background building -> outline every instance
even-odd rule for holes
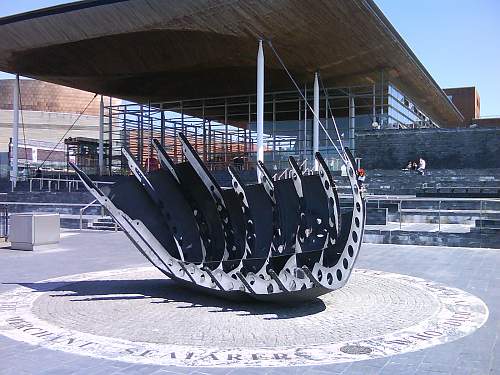
[[[444,91],[448,97],[459,110],[462,114],[464,118],[462,126],[470,126],[493,127],[500,127],[500,117],[496,116],[488,117],[481,117],[480,108],[480,97],[476,87],[461,87],[457,88],[446,88]]]
[[[417,128],[456,128],[475,119],[480,109],[476,90],[471,110],[459,99],[460,93],[444,92],[372,0],[330,1],[283,0],[279,1],[256,0],[250,8],[245,0],[232,2],[194,0],[187,5],[177,1],[153,0],[72,3],[3,18],[0,23],[3,40],[0,46],[0,70],[127,100],[122,104],[105,102],[102,125],[104,155],[100,160],[100,172],[108,174],[120,173],[126,170],[120,147],[128,147],[146,168],[153,154],[151,140],[158,137],[176,163],[183,160],[177,136],[180,131],[186,134],[211,169],[223,169],[230,164],[253,170],[258,157],[274,170],[286,168],[289,155],[311,165],[315,151],[321,151],[334,169],[339,163],[334,147],[348,146],[356,153],[356,134],[382,130],[411,130]],[[263,87],[256,87],[256,76],[262,78]],[[64,108],[59,102],[52,108]]]
[[[89,92],[35,80],[21,79],[20,84],[20,114],[18,158],[21,166],[29,165],[34,169],[46,159],[45,167],[65,167],[67,155],[64,139],[69,138],[81,138],[94,139],[97,144],[99,134],[99,122],[100,98]],[[6,175],[8,168],[8,158],[10,141],[12,136],[13,116],[13,99],[15,79],[0,80],[0,151],[2,155],[2,175]],[[114,100],[114,104],[120,104],[120,100]],[[108,104],[110,99],[105,98]]]

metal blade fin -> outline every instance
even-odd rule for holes
[[[263,185],[268,195],[275,205],[276,204],[275,189],[272,177],[262,161],[259,160],[257,164],[258,168],[260,171],[262,175]]]
[[[183,133],[178,133],[181,140],[183,152],[186,158],[209,192],[217,208],[217,212],[223,225],[226,246],[223,260],[227,260],[231,261],[244,259],[245,247],[236,242],[233,235],[234,231],[233,227],[232,227],[226,203],[223,196],[223,191],[215,179],[206,168],[198,155]],[[236,262],[228,263],[229,267],[234,269],[234,264],[239,264]]]
[[[335,239],[338,238],[340,231],[341,223],[340,204],[336,185],[334,181],[330,171],[326,163],[321,154],[318,151],[315,155],[317,161],[319,165],[319,174],[321,178],[324,190],[328,198],[328,203],[330,215],[329,221],[330,227],[333,227],[335,231]],[[330,240],[331,244],[334,243]]]
[[[153,145],[160,161],[160,165],[166,170],[170,172],[173,177],[180,183],[179,178],[175,170],[175,165],[174,163],[164,148],[161,144],[157,139],[153,139]]]
[[[313,275],[327,275],[318,281],[325,287],[332,289],[337,289],[345,285],[351,273],[359,252],[361,246],[366,216],[365,201],[361,194],[358,184],[355,168],[355,162],[350,150],[346,147],[346,153],[348,156],[347,167],[348,177],[351,188],[353,199],[353,208],[352,213],[346,214],[346,222],[342,223],[341,231],[338,242],[334,246],[336,252],[330,252],[331,255],[337,254],[333,259],[329,259],[328,252],[324,252],[323,264],[317,263],[312,270]]]
[[[183,233],[179,233],[176,228],[178,227],[172,220],[175,214],[168,209],[168,205],[157,192],[141,166],[137,162],[128,149],[122,147],[122,153],[126,158],[130,169],[144,188],[153,201],[160,209],[165,219],[165,225],[170,232],[174,237],[178,252],[180,256],[180,260],[184,261],[185,259],[183,249],[181,245],[183,238]]]

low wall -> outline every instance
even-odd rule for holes
[[[356,133],[356,156],[362,158],[362,165],[369,169],[400,169],[410,160],[414,160],[421,156],[427,161],[427,168],[431,169],[492,168],[500,168],[500,128],[477,128],[473,129],[432,129],[398,130],[373,130]]]

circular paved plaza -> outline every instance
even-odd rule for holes
[[[36,293],[31,288],[20,287],[2,295],[3,303],[10,303],[14,308],[0,313],[0,321],[4,334],[12,338],[52,349],[96,357],[130,362],[182,366],[282,366],[312,364],[326,364],[382,357],[421,349],[454,340],[469,334],[481,326],[487,318],[488,310],[480,299],[460,290],[421,279],[393,273],[357,269],[345,287],[310,302],[289,306],[260,303],[255,301],[233,302],[201,294],[182,288],[152,267],[137,267],[68,276],[41,282]]]
[[[377,375],[409,374],[426,375],[433,373],[460,375],[498,374],[500,368],[498,324],[500,308],[498,282],[500,251],[489,249],[478,249],[364,244],[352,276],[345,287],[308,303],[286,306],[264,304],[254,301],[239,303],[213,298],[178,286],[148,264],[122,233],[65,232],[57,249],[22,253],[0,248],[0,375],[39,374],[104,374],[108,375],[149,374],[153,375],[202,373],[218,375],[265,373],[276,375],[331,373]]]

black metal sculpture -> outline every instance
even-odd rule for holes
[[[283,302],[311,299],[341,287],[347,282],[357,257],[363,235],[365,219],[365,202],[358,186],[354,160],[346,148],[347,171],[353,198],[353,208],[341,213],[336,186],[331,174],[320,153],[315,154],[319,167],[319,174],[303,175],[294,158],[289,159],[292,170],[292,178],[274,181],[262,162],[257,163],[263,180],[261,184],[244,185],[234,169],[228,168],[232,178],[232,188],[221,188],[207,169],[184,135],[179,134],[187,162],[174,164],[162,146],[154,139],[154,145],[162,168],[158,171],[147,174],[125,148],[123,152],[134,175],[115,185],[104,194],[76,165],[72,166],[87,188],[114,218],[141,253],[154,265],[169,277],[183,284],[229,298],[252,297],[256,299]]]

